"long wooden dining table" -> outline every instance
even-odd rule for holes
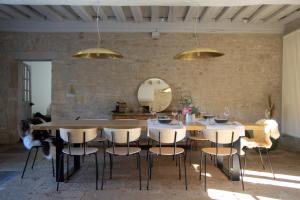
[[[59,158],[62,153],[62,150],[64,146],[64,143],[60,136],[59,128],[64,128],[74,129],[95,128],[101,129],[106,128],[135,128],[139,127],[146,131],[147,128],[147,120],[61,120],[57,121],[49,122],[36,125],[33,125],[32,130],[49,130],[52,134],[56,136],[56,180],[62,183],[65,179],[63,163],[59,172],[58,169],[59,163]],[[221,171],[231,179],[231,180],[236,181],[240,179],[240,169],[237,157],[233,157],[232,161],[232,165],[231,169],[226,168],[224,164],[222,156],[218,156],[217,161],[217,165]],[[185,124],[187,131],[194,131],[205,130],[206,126],[198,122],[193,122],[191,123]],[[264,130],[264,126],[251,123],[242,123],[247,131],[260,130]],[[70,171],[69,176],[75,173],[80,167],[80,157],[75,155],[74,159],[74,163],[73,167]],[[234,143],[234,147],[240,150],[240,140]]]

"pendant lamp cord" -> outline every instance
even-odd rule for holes
[[[102,37],[101,37],[99,24],[100,22],[99,23],[100,18],[99,20],[99,13],[100,7],[98,4],[97,8],[97,12],[96,19],[97,28],[98,38],[97,47],[100,47],[100,45],[102,42]]]
[[[196,16],[194,26],[194,36],[196,40],[196,45],[199,46],[200,46],[198,38],[197,29],[198,18]]]

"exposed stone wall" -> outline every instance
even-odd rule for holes
[[[97,37],[95,33],[0,33],[0,51],[12,54],[16,57],[23,52],[32,52],[36,55],[43,54],[43,58],[48,54],[56,57],[53,63],[52,111],[54,119],[73,119],[78,115],[89,118],[96,117],[101,118],[110,116],[110,111],[114,109],[114,101],[126,101],[133,110],[138,110],[137,93],[139,85],[146,79],[152,77],[162,78],[171,86],[173,93],[173,100],[170,109],[180,108],[179,101],[182,95],[191,94],[195,105],[200,106],[205,105],[212,112],[218,114],[223,113],[224,106],[230,106],[232,117],[239,120],[252,122],[263,117],[265,108],[267,104],[267,95],[271,94],[276,105],[276,118],[280,120],[281,99],[282,36],[278,34],[199,34],[199,46],[195,41],[192,34],[161,34],[160,39],[154,41],[148,33],[107,33],[103,34],[104,41],[102,46],[114,49],[122,53],[125,58],[121,60],[83,60],[70,57],[79,49],[95,47],[97,43]],[[225,53],[224,57],[187,62],[174,60],[173,56],[183,50],[189,49],[197,46],[213,48]],[[71,84],[75,87],[75,96],[67,95]]]
[[[19,137],[17,131],[17,117],[18,89],[17,91],[18,83],[18,76],[17,63],[11,59],[1,56],[0,57],[0,144],[9,143],[13,143],[18,141]]]

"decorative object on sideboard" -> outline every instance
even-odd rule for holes
[[[186,97],[182,97],[181,101],[180,99],[180,103],[183,107],[182,114],[183,116],[184,114],[186,123],[188,123],[192,122],[196,120],[196,115],[200,114],[199,113],[199,108],[195,106],[192,104],[192,100],[191,96],[184,96]]]
[[[273,119],[275,110],[275,105],[273,101],[272,100],[272,96],[270,95],[268,95],[268,106],[265,111],[265,115],[266,119]]]
[[[82,58],[88,58],[107,59],[109,58],[114,59],[119,59],[124,57],[118,52],[110,49],[103,48],[100,48],[100,44],[102,41],[101,34],[100,36],[99,19],[100,21],[99,14],[99,7],[98,5],[96,19],[97,31],[98,35],[97,48],[90,48],[81,50],[74,54],[73,57]]]
[[[116,102],[116,106],[114,111],[111,112],[121,113],[125,113],[129,111],[127,110],[129,110],[126,102]]]

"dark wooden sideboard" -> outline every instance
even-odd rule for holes
[[[129,119],[146,120],[151,118],[155,118],[155,115],[153,115],[150,113],[118,113],[114,112],[113,114],[112,112],[112,118],[113,120],[120,119]]]

